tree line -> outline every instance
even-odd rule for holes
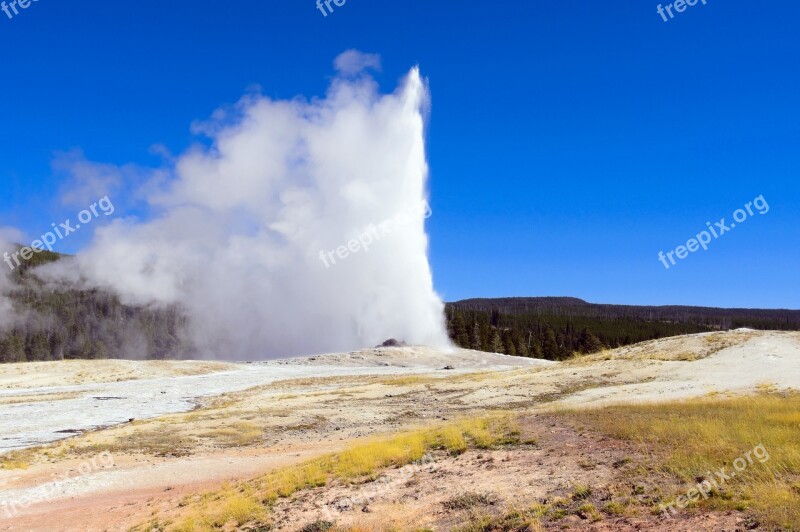
[[[59,260],[61,255],[44,251],[16,270],[13,275],[14,288],[9,295],[14,309],[15,319],[10,327],[0,331],[0,362],[16,362],[73,359],[103,359],[108,358],[153,359],[176,358],[188,353],[188,344],[182,336],[186,323],[185,316],[176,307],[156,308],[123,304],[117,296],[100,290],[82,290],[65,287],[58,288],[46,287],[31,271],[42,264]]]
[[[800,311],[749,309],[716,309],[700,307],[650,307],[595,305],[573,298],[506,298],[496,300],[484,299],[450,303],[446,305],[446,322],[450,338],[459,347],[516,356],[561,360],[571,357],[576,353],[585,354],[665,337],[744,327],[768,330],[800,330]]]

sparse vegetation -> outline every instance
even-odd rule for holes
[[[160,428],[135,430],[131,433],[117,438],[111,442],[105,443],[90,444],[79,447],[71,447],[70,449],[73,453],[82,455],[89,454],[96,454],[107,451],[113,454],[118,453],[140,453],[163,457],[178,457],[190,455],[194,444],[192,440],[177,431]]]
[[[252,445],[260,441],[263,436],[263,428],[253,423],[241,421],[228,424],[224,427],[201,434],[200,437],[212,440],[217,445],[221,447],[242,447]]]
[[[383,378],[379,381],[382,384],[389,386],[411,386],[421,384],[426,384],[440,379],[433,377],[422,375],[411,375],[407,376],[403,376]]]
[[[486,493],[466,492],[455,496],[443,502],[444,508],[448,510],[465,510],[477,507],[494,505],[497,501],[497,499],[494,495]]]
[[[145,526],[145,529],[153,532],[167,529],[176,532],[188,532],[220,530],[227,526],[240,527],[250,522],[257,522],[263,525],[269,526],[267,508],[262,504],[251,490],[244,487],[235,487],[228,485],[211,494],[207,494],[201,497],[197,505],[201,510],[195,513],[187,513],[179,522],[172,525],[167,525],[154,521]]]
[[[478,514],[470,518],[469,523],[459,530],[466,531],[542,531],[546,526],[559,527],[561,522],[569,516],[573,515],[584,521],[592,523],[605,519],[602,513],[589,498],[593,495],[593,490],[587,486],[578,486],[575,491],[579,496],[574,495],[570,498],[555,497],[548,501],[534,503],[526,509],[513,508],[497,514]],[[608,503],[604,509],[609,516],[617,516],[624,513],[625,505],[621,503]]]
[[[544,530],[539,520],[533,511],[522,511],[513,509],[499,515],[479,515],[471,518],[468,524],[459,529],[462,532],[539,532]]]
[[[357,444],[341,452],[327,455],[290,467],[282,469],[238,486],[227,486],[220,490],[206,494],[194,501],[187,502],[178,520],[171,523],[151,522],[143,528],[152,531],[165,529],[177,531],[192,530],[200,531],[215,530],[231,522],[263,524],[267,522],[268,507],[280,498],[288,497],[301,490],[323,486],[333,481],[356,482],[373,479],[380,470],[393,466],[401,466],[422,460],[426,453],[435,450],[458,454],[470,446],[485,448],[519,441],[520,430],[514,418],[508,415],[496,415],[477,419],[466,419],[450,423],[403,433],[389,438],[377,439]]]
[[[31,463],[35,455],[35,451],[31,449],[25,449],[23,450],[14,451],[0,455],[0,469],[12,470],[19,469],[27,469]]]
[[[586,503],[581,506],[577,511],[577,515],[583,519],[589,520],[590,522],[594,522],[602,520],[602,516],[595,506],[590,503]]]
[[[334,523],[328,521],[322,520],[318,520],[305,526],[301,530],[301,532],[326,532],[334,527]]]
[[[591,487],[584,485],[578,485],[573,489],[572,500],[583,500],[588,498],[592,493]]]
[[[617,500],[612,500],[605,504],[604,511],[613,516],[623,515],[627,506],[625,502]]]
[[[762,444],[769,454],[769,460],[755,460],[741,473],[713,489],[708,499],[701,498],[691,505],[703,508],[725,510],[754,510],[763,525],[788,529],[800,529],[800,491],[796,487],[800,478],[800,393],[780,394],[771,393],[739,398],[706,398],[663,404],[618,406],[587,412],[573,411],[568,415],[582,424],[591,426],[613,437],[639,442],[657,461],[657,470],[672,476],[679,485],[660,502],[667,502],[703,480],[710,473],[725,467],[731,472],[734,460]],[[619,508],[611,508],[614,514]]]

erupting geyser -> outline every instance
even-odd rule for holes
[[[275,101],[261,95],[247,95],[233,107],[215,112],[213,119],[197,127],[211,142],[189,149],[164,168],[157,169],[147,199],[155,214],[144,221],[121,217],[98,231],[91,246],[79,255],[77,267],[86,284],[118,292],[126,303],[173,304],[184,308],[189,318],[189,336],[199,355],[235,359],[254,359],[345,350],[375,345],[392,336],[417,344],[449,345],[443,321],[443,304],[433,288],[422,209],[426,196],[427,167],[424,140],[424,114],[428,105],[428,90],[416,68],[410,71],[394,94],[381,94],[374,79],[357,67],[374,65],[376,58],[351,51],[337,59],[337,74],[324,99]],[[320,251],[346,248],[368,230],[400,216],[405,222],[393,224],[392,232],[327,267],[320,259]],[[56,263],[61,275],[77,265]]]

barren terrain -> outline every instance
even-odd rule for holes
[[[629,486],[631,471],[649,467],[650,455],[631,443],[615,441],[559,413],[564,409],[671,400],[712,395],[740,395],[800,388],[800,334],[741,330],[658,340],[558,363],[459,350],[443,351],[417,347],[378,348],[352,353],[252,364],[193,362],[61,362],[0,366],[0,417],[5,438],[15,437],[14,451],[1,455],[0,530],[122,530],[175,518],[194,496],[329,453],[341,451],[354,443],[495,412],[513,412],[519,416],[523,436],[518,445],[468,450],[458,455],[432,450],[432,465],[397,481],[398,469],[389,469],[369,481],[385,486],[364,500],[361,483],[336,482],[280,499],[270,508],[274,530],[296,530],[326,517],[325,508],[336,507],[332,521],[339,527],[452,530],[489,515],[536,504],[563,506],[564,517],[553,528],[729,530],[750,526],[747,514],[700,511],[667,522],[647,511],[608,512],[602,520],[585,508],[619,503],[626,507],[644,507],[670,482],[658,471],[644,476],[641,485]],[[169,410],[139,407],[135,416],[124,409],[158,402],[165,398],[175,398]],[[64,404],[85,409],[80,426]],[[576,486],[593,485],[593,494],[575,497]],[[42,432],[73,429],[58,441]],[[95,404],[115,403],[112,418]],[[99,393],[124,399],[97,399]]]

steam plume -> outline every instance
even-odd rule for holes
[[[191,337],[199,355],[239,359],[251,359],[346,350],[373,345],[391,336],[420,344],[449,345],[443,322],[443,303],[433,289],[421,204],[426,197],[427,168],[424,141],[424,117],[428,102],[427,88],[416,68],[411,70],[393,94],[381,94],[374,80],[353,66],[376,67],[376,58],[350,51],[336,60],[339,72],[323,99],[275,101],[260,95],[248,95],[232,108],[218,111],[211,120],[194,128],[209,138],[208,146],[196,146],[179,156],[166,168],[156,169],[162,183],[155,192],[150,184],[148,202],[159,213],[145,223],[123,218],[97,230],[93,244],[77,257],[77,271],[92,286],[115,290],[126,302],[140,304],[175,304],[185,309],[191,321]],[[335,250],[385,220],[412,212],[419,213],[370,246],[326,268],[319,251]]]
[[[17,315],[13,306],[10,294],[14,287],[12,276],[12,271],[4,262],[0,262],[0,333],[4,332],[7,328],[13,325],[21,317]],[[0,254],[15,252],[15,247],[14,242],[21,241],[21,233],[16,229],[9,227],[0,227]]]

